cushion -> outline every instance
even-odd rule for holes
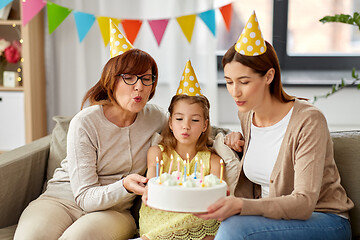
[[[67,138],[67,134],[71,117],[57,116],[56,116],[52,119],[57,122],[52,132],[52,134],[50,144],[50,150],[48,163],[46,183],[49,179],[51,179],[54,173],[54,170],[59,167],[61,162],[66,156]]]
[[[239,179],[240,169],[240,161],[239,157],[235,151],[234,151],[226,145],[224,143],[224,134],[220,131],[216,136],[213,145],[213,147],[217,154],[224,160],[225,164],[225,171],[224,176],[227,183],[229,187],[230,193],[230,195],[234,195],[234,191],[238,180]]]
[[[338,167],[341,178],[341,184],[345,189],[349,198],[355,203],[355,207],[349,212],[353,235],[353,238],[360,238],[360,186],[359,188],[360,180],[359,174],[360,168],[360,129],[355,131],[348,131],[332,132],[331,135],[333,141],[334,147],[334,156],[337,167]]]

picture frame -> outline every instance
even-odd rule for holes
[[[10,71],[4,71],[3,74],[3,86],[5,87],[9,87],[14,88],[19,86],[19,84],[17,80],[19,76],[20,75],[16,72]]]

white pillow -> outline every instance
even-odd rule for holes
[[[155,134],[154,132],[151,138],[151,146],[157,146],[162,139],[162,137],[159,133],[155,132]]]
[[[235,151],[234,151],[226,145],[224,143],[224,136],[221,132],[216,135],[213,145],[213,147],[217,154],[224,160],[225,164],[225,171],[224,176],[227,183],[229,187],[230,193],[230,195],[234,195],[234,191],[239,178],[240,170],[240,161],[239,157],[236,153]]]

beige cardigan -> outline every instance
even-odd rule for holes
[[[333,144],[330,135],[325,117],[317,108],[305,101],[296,99],[294,105],[293,112],[281,146],[278,157],[271,175],[269,194],[269,198],[261,198],[261,188],[247,179],[243,171],[242,167],[244,159],[249,143],[252,111],[245,113],[239,112],[239,117],[245,140],[244,153],[241,163],[239,179],[235,191],[235,196],[243,198],[243,207],[240,215],[260,215],[271,218],[278,219],[308,219],[314,211],[336,213],[348,217],[347,211],[351,209],[354,205],[352,201],[348,198],[344,189],[340,184],[340,176],[333,157]]]
[[[111,208],[118,211],[122,211],[130,208],[136,195],[132,193],[128,193],[124,187],[122,179],[129,174],[136,173],[144,175],[147,169],[146,162],[147,151],[151,144],[153,135],[156,131],[159,134],[166,122],[167,118],[163,110],[155,105],[148,104],[138,113],[135,121],[129,127],[119,127],[108,120],[105,116],[101,105],[95,105],[84,109],[74,116],[70,123],[67,139],[67,156],[61,163],[61,167],[56,169],[53,178],[48,182],[48,186],[45,195],[68,200],[77,203],[84,211],[89,212],[103,210]]]

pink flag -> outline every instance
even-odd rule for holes
[[[21,1],[22,5],[22,16],[23,26],[25,26],[33,17],[39,13],[46,4],[46,1],[44,0],[27,0],[25,1]]]
[[[166,29],[169,19],[161,19],[159,20],[148,20],[148,22],[157,41],[158,45],[159,47],[164,33]]]

